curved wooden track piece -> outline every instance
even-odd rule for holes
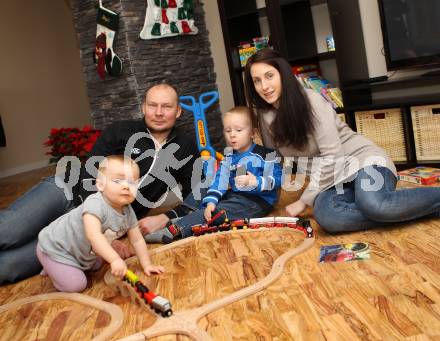
[[[212,341],[211,336],[197,325],[198,321],[208,314],[225,306],[254,294],[265,289],[282,275],[286,263],[293,257],[309,249],[314,244],[314,238],[307,238],[298,246],[289,250],[276,259],[269,274],[261,280],[250,286],[237,291],[225,297],[221,298],[197,308],[193,309],[176,312],[170,317],[165,318],[158,316],[154,324],[146,330],[121,339],[119,341],[143,341],[148,338],[171,334],[182,334],[190,337],[198,341]],[[107,284],[115,289],[119,289],[125,295],[131,295],[132,299],[141,302],[132,288],[126,283],[115,279],[108,270],[104,278]],[[151,255],[156,254],[190,243],[197,239],[206,238],[212,238],[219,235],[220,233],[216,233],[195,237],[190,237],[164,246],[151,251]],[[222,232],[221,234],[238,233],[257,233],[265,231],[273,231],[273,228],[261,228],[259,229],[252,229]],[[276,230],[290,231],[292,233],[299,233],[303,234],[303,232],[289,228],[276,228]],[[132,263],[136,261],[135,256],[126,263]],[[146,303],[140,304],[146,307]]]
[[[76,293],[66,293],[56,292],[52,293],[44,294],[28,297],[8,303],[4,305],[0,306],[0,313],[19,307],[25,304],[42,301],[57,300],[68,300],[80,303],[108,313],[111,317],[110,324],[104,328],[100,334],[92,339],[94,341],[100,341],[109,340],[119,329],[122,325],[124,317],[121,308],[114,304],[97,299],[90,296]]]

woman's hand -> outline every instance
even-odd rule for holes
[[[208,203],[204,211],[204,216],[206,221],[207,221],[211,220],[212,214],[216,207],[217,206],[212,203]]]
[[[149,276],[153,274],[158,274],[166,272],[163,266],[159,266],[150,264],[150,265],[145,266],[143,269],[146,275],[147,274]]]
[[[295,217],[299,216],[306,208],[307,207],[305,203],[304,203],[300,200],[298,200],[286,206],[285,209],[288,215],[288,216]]]
[[[258,184],[257,178],[252,173],[248,171],[246,175],[240,175],[235,177],[235,185],[238,187],[236,188],[251,187],[256,187]]]
[[[115,277],[123,278],[127,270],[127,268],[126,263],[120,258],[118,258],[113,261],[112,261],[110,265],[111,267],[111,271],[112,275],[117,276]]]

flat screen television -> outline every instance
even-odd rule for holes
[[[427,66],[440,67],[440,0],[379,0],[379,5],[386,61],[388,70],[394,70],[411,67],[422,66]]]

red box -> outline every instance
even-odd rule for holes
[[[436,168],[419,166],[419,167],[414,168],[398,172],[398,179],[404,181],[425,185],[431,185],[440,182],[440,169]]]

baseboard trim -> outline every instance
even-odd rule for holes
[[[45,167],[49,166],[49,163],[48,159],[47,159],[36,162],[27,164],[21,166],[8,169],[4,170],[0,170],[0,179],[3,178],[14,175]]]

